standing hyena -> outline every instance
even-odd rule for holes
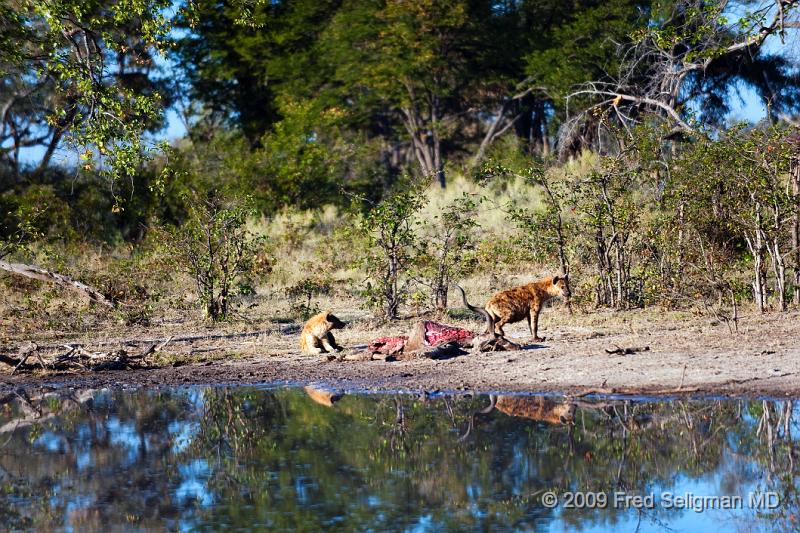
[[[528,284],[499,292],[490,298],[485,307],[486,311],[490,314],[495,323],[495,332],[504,337],[503,326],[508,323],[517,322],[527,318],[530,331],[534,341],[544,341],[538,335],[538,319],[542,306],[549,300],[555,298],[563,298],[568,301],[570,296],[567,276],[555,276],[543,278]]]
[[[300,347],[304,353],[317,354],[325,352],[341,351],[343,349],[336,344],[335,338],[331,332],[332,329],[342,329],[346,324],[336,317],[329,310],[318,314],[310,318],[305,324],[302,331],[300,339]]]

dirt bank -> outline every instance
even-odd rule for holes
[[[203,337],[187,341],[173,340],[167,348],[175,355],[192,354],[191,360],[176,358],[174,362],[160,361],[158,369],[63,373],[36,371],[18,375],[0,374],[0,393],[21,387],[48,386],[92,387],[118,385],[147,386],[197,384],[229,384],[326,382],[336,387],[374,391],[516,391],[579,394],[595,391],[635,394],[800,397],[800,311],[781,314],[749,315],[740,319],[737,332],[732,333],[726,324],[700,317],[668,318],[632,313],[616,315],[612,325],[584,320],[571,322],[551,313],[548,326],[543,331],[548,340],[520,351],[476,354],[441,360],[420,359],[394,362],[374,361],[324,361],[318,357],[298,354],[296,332],[280,328],[257,335],[233,337]],[[347,346],[362,346],[379,332],[349,328],[342,331],[341,342]],[[526,326],[516,324],[509,335],[524,341]],[[616,347],[650,349],[627,354],[606,353]],[[108,347],[117,341],[111,335],[93,343]],[[141,348],[146,345],[144,332],[140,332]],[[18,347],[12,344],[6,347],[7,352]],[[92,345],[91,338],[80,341]]]

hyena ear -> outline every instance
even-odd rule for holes
[[[553,283],[554,285],[558,284],[558,283],[561,278],[560,276],[554,276],[553,279]]]

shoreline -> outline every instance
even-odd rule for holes
[[[62,372],[0,374],[0,393],[40,387],[94,388],[116,386],[269,385],[321,383],[336,389],[370,392],[455,393],[538,393],[582,397],[590,394],[653,397],[701,397],[800,398],[800,311],[779,314],[750,316],[740,320],[738,333],[731,334],[724,324],[709,324],[707,320],[683,325],[672,320],[648,326],[646,331],[628,324],[616,325],[616,331],[598,333],[583,326],[549,325],[547,340],[518,351],[472,354],[443,359],[410,359],[398,361],[325,361],[317,356],[299,355],[293,335],[268,336],[242,340],[243,333],[235,343],[210,334],[185,348],[190,353],[218,353],[217,359],[182,362],[150,369]],[[609,347],[649,347],[633,354],[607,353]],[[364,331],[351,331],[345,345],[363,344]],[[114,341],[96,339],[96,344],[108,345]]]

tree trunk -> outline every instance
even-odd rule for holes
[[[800,304],[800,155],[792,157],[790,170],[792,186],[792,198],[795,203],[792,224],[791,236],[792,248],[793,290],[793,299],[795,304]]]
[[[439,135],[439,102],[437,96],[428,92],[424,100],[417,99],[414,87],[409,83],[405,83],[409,99],[409,104],[401,109],[404,126],[411,139],[412,145],[423,174],[436,179],[443,189],[446,185],[446,180],[442,161],[441,142]],[[417,105],[421,103],[428,106],[427,112],[428,118],[427,125],[423,114]]]
[[[766,305],[764,275],[763,271],[764,255],[764,247],[761,230],[757,229],[753,234],[745,236],[749,248],[753,256],[753,295],[759,311],[764,313]]]
[[[564,234],[564,227],[562,215],[562,208],[560,203],[553,194],[546,177],[539,181],[546,193],[552,209],[555,215],[555,230],[557,238],[558,251],[561,273],[566,277],[567,289],[571,291],[569,286],[570,280],[569,275],[570,269],[566,254],[566,240]],[[571,302],[568,298],[566,303],[569,313],[573,313]]]
[[[36,266],[18,263],[9,263],[0,259],[0,269],[25,277],[51,283],[74,290],[81,293],[87,297],[92,301],[110,307],[115,307],[115,303],[110,300],[97,290],[81,282],[75,280],[68,276],[49,271]]]
[[[779,307],[781,311],[787,311],[787,304],[785,292],[785,279],[786,271],[784,259],[780,252],[780,246],[777,238],[774,238],[770,248],[773,270],[775,277],[775,291],[777,294]]]
[[[428,102],[429,104],[429,112],[431,119],[431,135],[433,158],[433,164],[434,178],[438,181],[441,188],[445,188],[446,184],[441,151],[441,140],[439,134],[439,99],[434,95],[429,94]]]
[[[446,310],[448,305],[448,289],[446,285],[442,285],[437,288],[436,293],[436,306],[437,310],[442,312]]]
[[[57,123],[53,129],[53,133],[51,139],[43,156],[33,174],[34,178],[40,176],[47,168],[61,140],[63,135],[75,120],[78,111],[77,104],[74,100],[71,100],[67,108],[64,116]]]
[[[615,307],[623,306],[627,307],[628,300],[626,288],[627,284],[625,262],[624,240],[618,227],[614,211],[614,207],[609,196],[606,178],[604,176],[601,190],[612,234],[612,243],[615,248],[615,260],[614,264],[615,284],[614,290],[616,295],[615,298]]]
[[[447,309],[448,297],[448,282],[447,263],[449,251],[449,243],[450,235],[448,234],[440,257],[434,284],[434,294],[436,307],[438,311],[444,311]]]
[[[786,269],[784,256],[781,254],[780,241],[781,219],[781,213],[779,207],[774,205],[772,234],[767,247],[770,257],[775,278],[775,291],[778,297],[778,304],[781,311],[787,311],[786,290]]]
[[[474,168],[480,163],[484,156],[486,150],[498,135],[498,130],[500,129],[501,123],[505,122],[505,116],[511,102],[510,101],[503,104],[498,111],[496,120],[492,123],[480,144],[469,165]]]
[[[389,265],[389,277],[386,289],[386,318],[392,320],[397,318],[397,311],[399,306],[398,283],[398,260],[394,244],[390,252]]]
[[[597,288],[597,305],[607,305],[614,306],[613,296],[613,292],[609,290],[610,277],[608,270],[608,253],[606,247],[604,234],[601,225],[596,228],[595,236],[597,264],[599,278]]]

